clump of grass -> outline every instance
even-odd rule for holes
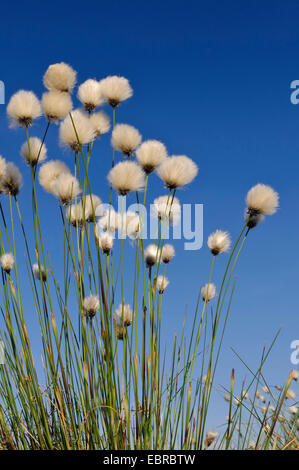
[[[298,445],[295,430],[297,423],[295,413],[284,422],[281,418],[291,378],[279,397],[273,397],[275,408],[270,419],[267,411],[261,415],[255,400],[248,401],[246,389],[242,389],[241,399],[235,396],[233,373],[228,393],[229,419],[223,437],[216,430],[207,430],[207,420],[214,380],[235,287],[234,272],[241,252],[249,234],[265,215],[273,215],[278,205],[278,195],[270,186],[256,185],[247,195],[247,209],[240,233],[232,244],[228,233],[217,229],[209,238],[208,243],[212,255],[210,271],[204,287],[198,286],[198,294],[193,317],[190,336],[185,336],[186,311],[180,335],[174,335],[172,350],[163,352],[162,333],[163,298],[167,295],[167,286],[174,281],[168,271],[175,253],[171,244],[165,244],[165,234],[170,224],[178,222],[181,206],[176,196],[179,188],[193,181],[198,171],[197,165],[186,155],[168,157],[165,145],[155,140],[141,142],[141,135],[134,127],[116,123],[117,107],[132,96],[133,90],[125,77],[108,77],[100,81],[88,80],[79,87],[78,96],[86,111],[72,110],[71,93],[75,87],[76,73],[67,63],[50,65],[44,77],[44,84],[50,90],[43,96],[42,105],[32,92],[18,91],[10,100],[7,111],[14,125],[20,127],[27,141],[21,152],[27,163],[32,185],[32,227],[22,217],[22,206],[29,203],[20,196],[22,178],[18,168],[0,158],[0,190],[7,198],[0,207],[3,228],[0,232],[2,279],[1,289],[2,339],[5,359],[0,369],[0,449],[170,449],[251,448],[252,428],[257,432],[253,448],[291,448]],[[109,131],[109,117],[97,108],[106,103],[112,107],[112,155],[108,195],[100,194],[110,204],[107,210],[91,188],[92,155],[103,135]],[[41,226],[40,209],[45,210],[38,198],[37,176],[42,187],[57,198],[59,210],[57,220],[51,222],[57,226],[57,238],[63,246],[62,262],[56,267],[47,246],[47,227]],[[154,201],[155,213],[158,220],[157,232],[153,240],[145,246],[142,235],[146,217],[146,205],[155,171],[165,184],[167,193]],[[67,146],[73,157],[73,171],[62,161],[46,161],[45,144],[49,128],[58,122],[61,143]],[[216,288],[212,282],[217,257],[232,246],[220,286]],[[31,126],[42,112],[47,120],[44,135],[39,138],[31,136]],[[22,234],[25,250],[26,277],[23,269],[19,272],[23,251],[16,239],[18,231]],[[122,210],[118,215],[111,207],[114,189],[120,194]],[[136,198],[138,210],[133,213],[125,210],[128,193]],[[135,253],[128,267],[124,257],[129,243],[133,244]],[[35,351],[37,326],[40,332],[39,343],[42,354],[42,366]],[[264,359],[250,386],[261,383]],[[23,303],[23,289],[31,290],[32,306]],[[244,433],[242,411],[245,407],[248,415],[248,423]],[[131,276],[132,292],[128,291],[126,279]],[[122,153],[120,162],[114,149]],[[234,431],[239,428],[236,444]]]

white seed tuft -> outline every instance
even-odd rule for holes
[[[31,137],[29,140],[29,148],[28,145],[28,141],[24,142],[21,148],[21,155],[28,164],[32,164],[34,166],[41,162],[45,160],[47,156],[47,149],[45,144],[37,137]]]
[[[48,192],[54,194],[55,186],[56,182],[58,178],[61,174],[70,174],[70,170],[67,165],[63,162],[58,160],[53,160],[44,164],[40,167],[38,176],[40,185]]]
[[[140,144],[142,137],[137,129],[130,125],[124,124],[117,124],[113,130],[112,134],[111,143],[113,147],[117,150],[123,153],[124,156],[130,156],[138,146]]]
[[[201,288],[201,294],[205,302],[208,302],[214,298],[216,294],[216,288],[214,284],[210,283],[211,284],[207,284]]]
[[[226,252],[229,250],[231,243],[229,233],[221,230],[217,230],[209,236],[207,244],[212,254],[215,256],[221,253]]]
[[[167,157],[167,152],[166,148],[163,143],[156,140],[149,140],[144,142],[137,148],[136,153],[136,157],[141,167],[144,169],[145,173],[149,174],[155,170]]]
[[[120,194],[124,196],[128,194],[131,191],[140,191],[143,189],[145,182],[144,173],[142,169],[134,162],[128,161],[118,163],[115,167],[111,169],[108,175],[108,180],[114,189]]]
[[[133,91],[127,79],[123,77],[115,76],[109,76],[99,81],[100,85],[102,94],[104,98],[110,105],[110,106],[115,107],[119,105],[123,101],[129,98],[133,95]]]
[[[72,67],[62,61],[61,63],[52,64],[48,68],[43,78],[44,86],[49,90],[54,91],[52,90],[63,92],[70,92],[73,88],[75,84],[76,80],[76,72],[72,68]]]
[[[51,91],[43,94],[41,104],[43,113],[50,122],[56,122],[60,120],[65,118],[71,111],[73,106],[72,101],[70,95],[66,92],[55,91]]]
[[[88,79],[78,87],[78,98],[84,106],[85,110],[89,112],[93,111],[96,107],[100,105],[104,102],[104,98],[101,91],[101,85],[97,80],[93,79]]]
[[[13,257],[12,253],[5,253],[1,256],[0,260],[1,266],[4,271],[9,274],[11,271],[13,267],[14,263],[14,255]]]
[[[41,107],[40,103],[38,99],[34,93],[30,91],[20,90],[12,96],[8,104],[7,109],[7,113],[11,120],[11,124],[14,128],[16,126],[27,127],[32,125],[33,120],[41,115]]]
[[[190,183],[196,176],[198,172],[198,168],[196,164],[191,159],[186,156],[182,155],[183,156],[173,156],[166,158],[158,168],[157,171],[159,176],[164,182],[166,187],[170,189],[175,189]]]

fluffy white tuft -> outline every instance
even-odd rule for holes
[[[62,173],[57,179],[54,186],[54,193],[59,200],[61,205],[67,205],[81,192],[79,183],[77,179],[73,175],[69,173]]]
[[[248,191],[246,198],[246,202],[250,213],[253,214],[271,215],[275,213],[279,205],[279,196],[277,192],[275,192],[273,188],[267,185],[263,184],[257,184]]]
[[[130,125],[124,124],[119,124],[115,126],[115,127],[112,133],[111,143],[113,147],[117,150],[121,152],[126,156],[130,156],[136,148],[137,148],[141,141],[142,137],[137,129]]]
[[[161,275],[157,277],[156,283],[156,287],[159,293],[159,294],[163,294],[165,290],[169,284],[169,280],[165,276]]]
[[[175,225],[180,219],[181,212],[181,208],[179,200],[175,196],[174,198],[167,196],[160,196],[154,200],[153,209],[153,215],[164,221],[168,220]]]
[[[291,371],[292,377],[292,379],[296,381],[299,379],[299,371],[294,369]]]
[[[117,106],[123,101],[129,98],[133,95],[133,91],[127,79],[123,77],[117,76],[109,76],[99,81],[100,85],[102,94],[105,100],[113,107]]]
[[[53,160],[43,164],[40,168],[38,177],[40,185],[49,193],[54,193],[55,184],[59,176],[64,173],[65,175],[66,173],[70,174],[70,170],[67,165],[63,162],[58,160]]]
[[[69,93],[56,91],[51,91],[43,94],[41,104],[43,113],[49,121],[57,122],[58,120],[63,119],[71,112],[73,106],[71,98]]]
[[[119,320],[121,326],[128,326],[132,324],[133,316],[133,312],[129,304],[120,304],[118,308],[116,309],[115,313]]]
[[[160,256],[160,251],[156,245],[155,244],[151,244],[147,246],[144,252],[145,260],[148,267],[150,267],[152,266],[159,260]]]
[[[294,406],[290,406],[289,409],[290,413],[294,415],[296,415],[298,412],[299,408],[297,406],[293,405]]]
[[[33,273],[35,278],[40,281],[46,281],[46,274],[45,270],[43,266],[40,266],[40,270],[38,263],[34,263],[32,267]]]
[[[72,68],[72,67],[62,61],[61,63],[52,64],[48,68],[43,78],[44,86],[49,90],[54,91],[52,90],[63,92],[70,92],[73,88],[76,82],[76,72]]]
[[[13,257],[12,253],[5,253],[1,256],[0,260],[1,266],[3,270],[7,273],[10,273],[13,267],[14,263],[14,255]]]
[[[33,120],[41,115],[41,107],[40,103],[38,99],[34,93],[30,91],[20,90],[12,96],[8,104],[7,109],[7,113],[11,120],[12,126],[17,126],[26,127],[32,125]]]
[[[75,227],[79,227],[83,225],[83,211],[81,202],[78,202],[73,204],[67,209],[66,215],[71,224]]]
[[[106,210],[103,216],[99,218],[99,220],[98,224],[101,229],[105,231],[112,232],[114,232],[118,229],[120,216],[113,208],[108,208],[110,209]]]
[[[139,163],[147,174],[152,172],[165,160],[167,156],[167,152],[166,148],[164,144],[156,140],[149,140],[144,142],[137,148],[136,152],[136,156]]]
[[[61,143],[70,147],[75,152],[79,151],[81,145],[89,143],[94,139],[96,134],[94,129],[87,115],[80,110],[78,109],[71,113],[71,118],[69,114],[60,125],[59,134]]]
[[[102,233],[99,239],[99,244],[104,254],[109,254],[111,251],[113,247],[113,244],[114,240],[111,234],[107,232],[106,233]]]
[[[93,113],[90,117],[90,122],[95,132],[97,138],[106,133],[110,130],[110,120],[106,113],[102,112],[104,111],[100,111],[96,113]]]
[[[100,105],[104,102],[104,98],[101,91],[101,85],[97,80],[93,79],[88,79],[78,87],[78,98],[84,106],[85,110],[89,112],[93,111],[96,107]]]
[[[218,432],[214,431],[209,431],[206,433],[205,442],[205,446],[206,448],[210,447],[215,440],[218,436]]]
[[[204,301],[207,302],[208,302],[214,298],[216,294],[216,288],[214,284],[210,283],[211,284],[207,284],[201,288],[201,293]]]
[[[111,169],[108,175],[108,180],[112,186],[119,194],[123,195],[127,195],[131,191],[140,191],[144,188],[145,180],[144,173],[140,166],[139,166],[134,162],[128,161],[118,163],[115,167]]]
[[[175,255],[175,250],[172,244],[165,244],[162,249],[162,261],[166,264],[168,264]]]
[[[96,209],[102,205],[102,203],[101,199],[97,196],[93,194],[90,195],[85,196],[85,200],[86,201],[82,200],[82,207],[86,206],[85,207],[85,220],[88,222],[92,222],[94,219],[94,214],[96,214]]]
[[[217,230],[209,236],[207,244],[212,254],[215,256],[221,253],[226,252],[229,250],[231,243],[229,233],[221,230]]]
[[[2,192],[8,195],[10,194],[15,197],[16,196],[17,196],[22,186],[22,176],[18,168],[11,162],[10,162],[6,164],[4,172],[0,180],[0,192]]]
[[[182,155],[183,156],[173,156],[166,158],[158,168],[157,170],[158,174],[165,184],[167,188],[171,189],[175,189],[190,183],[196,176],[198,172],[198,168],[196,164],[191,159],[186,156]]]
[[[24,142],[21,148],[21,155],[28,164],[36,165],[41,162],[45,160],[47,156],[47,149],[45,144],[37,137],[31,137],[29,140],[29,148],[28,145],[28,141]]]
[[[285,398],[288,399],[293,399],[291,400],[295,399],[296,395],[296,394],[292,389],[288,389],[286,392]]]
[[[5,172],[6,166],[6,162],[5,158],[0,155],[0,181],[3,176]],[[1,183],[0,185],[1,187]]]
[[[83,305],[85,311],[88,318],[93,318],[96,314],[97,310],[98,311],[100,304],[98,296],[92,295],[91,295],[84,298]]]

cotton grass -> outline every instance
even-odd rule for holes
[[[116,76],[108,76],[100,81],[101,92],[104,98],[108,103],[108,104],[114,108],[120,104],[121,102],[126,100],[133,95],[133,91],[130,85],[128,80],[124,77]]]
[[[181,156],[173,156],[166,158],[158,168],[157,171],[159,176],[164,182],[166,187],[170,189],[176,189],[188,184],[192,182],[196,176],[198,172],[198,166],[188,157],[183,155]]]
[[[59,63],[53,64],[48,67],[48,68],[43,78],[44,86],[49,90],[54,91],[67,92],[71,92],[76,82],[76,73],[71,66],[63,62]]]
[[[124,124],[117,124],[112,132],[112,136],[111,143],[113,147],[123,153],[124,156],[131,156],[134,151],[138,146],[140,144],[142,137],[137,129],[130,125]]]
[[[13,267],[14,263],[14,257],[12,253],[3,253],[0,259],[1,266],[4,271],[9,274],[11,271]]]
[[[55,91],[51,91],[43,94],[41,104],[43,113],[48,120],[48,121],[57,123],[60,120],[65,118],[71,111],[73,106],[71,98],[69,94],[65,92]]]
[[[95,130],[87,116],[82,111],[77,109],[64,119],[60,125],[59,133],[61,144],[68,147],[75,152],[79,152],[81,145],[90,143],[94,139],[96,134]]]
[[[52,160],[40,166],[38,177],[40,185],[44,188],[44,190],[50,193],[54,193],[55,187],[56,182],[59,176],[63,174],[70,174],[70,170],[68,166],[63,162],[59,160]]]
[[[22,147],[20,152],[25,161],[30,165],[30,164],[34,166],[42,162],[46,159],[47,155],[47,149],[45,144],[37,137],[31,137],[29,140],[29,147],[27,141],[23,143]]]
[[[108,175],[108,180],[112,186],[119,194],[124,196],[133,191],[140,191],[143,189],[145,182],[145,178],[143,170],[134,162],[128,161],[118,163],[114,168],[113,167],[110,171]]]
[[[11,125],[14,127],[18,126],[23,127],[27,127],[32,125],[34,119],[38,118],[42,114],[40,102],[34,93],[30,91],[20,90],[11,97],[7,107],[7,113],[11,121]]]
[[[151,173],[165,160],[167,156],[167,152],[166,148],[164,144],[156,140],[149,140],[144,142],[137,148],[136,153],[136,157],[140,165],[147,174]]]

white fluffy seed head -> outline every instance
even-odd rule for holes
[[[221,230],[217,230],[209,236],[207,244],[212,254],[215,256],[221,253],[226,252],[229,250],[231,243],[229,233]]]
[[[293,380],[297,381],[299,377],[299,371],[294,369],[294,370],[291,371],[291,375]]]
[[[288,389],[285,396],[286,399],[295,399],[296,395],[296,394],[292,389]]]
[[[295,415],[297,414],[299,409],[298,408],[297,406],[293,405],[294,406],[290,406],[289,409],[290,413],[294,415]]]
[[[179,200],[175,196],[174,198],[167,196],[160,196],[154,200],[153,211],[153,215],[157,216],[159,220],[165,221],[169,219],[169,222],[175,225],[180,219],[181,212],[181,208]]]
[[[163,294],[165,290],[169,284],[169,282],[168,278],[162,275],[161,275],[157,277],[156,283],[156,287],[159,293],[159,294]]]
[[[5,171],[0,180],[0,192],[2,192],[8,195],[10,194],[15,197],[16,196],[17,196],[22,186],[22,176],[19,170],[12,162],[8,162],[5,167]]]
[[[0,155],[0,181],[5,172],[6,166],[6,162],[5,158]],[[0,185],[1,187],[1,183]]]
[[[34,93],[30,91],[20,90],[12,96],[8,104],[7,109],[7,113],[11,120],[11,125],[14,126],[28,127],[28,126],[32,125],[33,120],[41,115],[41,107],[40,103],[38,99]]]
[[[139,215],[135,212],[131,211],[127,211],[123,218],[123,231],[125,230],[127,236],[133,239],[136,239],[140,231],[141,224]]]
[[[140,165],[148,175],[152,172],[165,160],[167,156],[167,152],[166,148],[163,143],[156,140],[149,140],[144,142],[137,148],[136,153],[136,157]]]
[[[46,159],[47,155],[47,149],[45,144],[37,137],[31,137],[29,140],[29,148],[27,141],[23,143],[23,144],[21,148],[21,155],[28,164],[32,164],[34,166],[40,163]],[[29,150],[30,147],[30,152]]]
[[[150,267],[154,265],[159,259],[160,255],[160,251],[156,245],[155,244],[151,244],[147,246],[144,252],[145,260],[148,267]]]
[[[218,432],[214,431],[209,431],[206,433],[205,442],[205,446],[206,448],[210,447],[215,440],[218,436]]]
[[[62,173],[57,179],[54,186],[54,193],[57,197],[61,205],[66,205],[70,204],[73,199],[81,192],[79,183],[77,179],[73,175],[69,173]]]
[[[82,206],[86,205],[85,206],[85,220],[88,222],[92,222],[94,219],[94,214],[95,214],[98,207],[102,205],[102,203],[101,199],[97,196],[93,194],[85,196],[85,201],[86,202],[82,201]]]
[[[120,322],[120,325],[123,326],[123,325],[126,327],[131,325],[133,320],[133,312],[129,304],[120,304],[118,308],[119,309],[116,309],[115,313],[118,318]]]
[[[93,111],[96,107],[100,105],[104,102],[104,98],[101,91],[101,85],[97,80],[93,79],[88,79],[78,87],[78,98],[84,106],[85,110],[89,112]]]
[[[137,129],[130,125],[124,124],[117,124],[113,130],[112,134],[111,143],[113,147],[117,150],[123,153],[124,156],[130,156],[138,146],[140,144],[142,137]]]
[[[99,223],[98,221],[99,226],[102,230],[114,233],[118,228],[119,226],[119,214],[112,208],[111,208],[106,211],[105,212],[103,216],[99,218]]]
[[[70,92],[73,88],[76,82],[76,72],[72,68],[72,67],[62,61],[61,63],[52,64],[48,68],[43,78],[43,83],[47,89],[53,91],[53,90],[63,92]]]
[[[43,113],[50,122],[56,122],[60,120],[65,118],[71,111],[73,106],[71,98],[68,92],[63,92],[55,91],[51,91],[43,94],[41,104]]]
[[[74,227],[78,227],[82,226],[83,222],[83,211],[81,202],[77,202],[77,203],[72,204],[68,209],[66,213],[67,217],[70,222]]]
[[[46,281],[46,274],[45,270],[43,266],[40,266],[40,270],[38,263],[34,263],[32,267],[33,273],[35,278],[40,281]]]
[[[111,234],[107,232],[105,232],[101,234],[99,240],[99,244],[104,254],[109,254],[111,251],[113,247],[113,244],[114,240]]]
[[[84,298],[83,306],[87,317],[91,319],[92,318],[95,316],[97,311],[98,311],[100,304],[98,296],[94,295],[91,295]]]
[[[207,284],[201,288],[201,293],[202,297],[205,302],[208,302],[214,298],[216,294],[216,288],[214,284],[212,283],[208,284]]]
[[[14,255],[13,257],[12,253],[5,253],[1,256],[0,260],[1,266],[3,270],[7,273],[10,273],[13,267],[14,263]]]
[[[117,76],[109,76],[99,81],[100,85],[102,94],[104,98],[110,105],[110,106],[115,107],[119,105],[123,101],[129,98],[133,95],[133,91],[127,79],[123,77]]]
[[[265,394],[270,394],[270,390],[268,386],[264,385],[266,386],[262,386],[262,389]]]
[[[104,111],[100,111],[96,113],[93,113],[90,117],[90,122],[95,132],[96,136],[96,138],[98,138],[103,134],[107,133],[110,129],[110,120],[106,113],[102,112]]]
[[[78,109],[71,113],[71,118],[69,114],[60,125],[59,133],[61,144],[68,146],[75,152],[79,151],[81,145],[89,143],[95,138],[95,131],[87,115],[80,110]]]
[[[63,162],[58,160],[53,160],[44,164],[40,167],[38,176],[40,185],[48,192],[53,194],[55,189],[55,185],[58,178],[61,174],[66,173],[70,174],[70,170],[67,165]]]
[[[175,250],[172,244],[167,244],[163,246],[162,251],[162,261],[166,264],[168,264],[175,255]]]
[[[108,180],[114,189],[120,194],[124,196],[128,194],[131,191],[140,191],[144,188],[145,180],[144,173],[140,166],[134,162],[130,161],[125,161],[117,164],[115,167],[111,169],[108,175]]]
[[[279,196],[277,192],[275,192],[273,188],[267,185],[263,184],[257,184],[248,191],[246,198],[246,203],[250,213],[253,215],[255,214],[270,215],[274,214],[276,212],[279,205]]]
[[[175,189],[190,183],[196,176],[198,172],[198,168],[196,164],[191,159],[186,156],[182,155],[183,156],[173,156],[166,158],[158,168],[157,171],[159,176],[164,182],[166,187],[170,189]]]

